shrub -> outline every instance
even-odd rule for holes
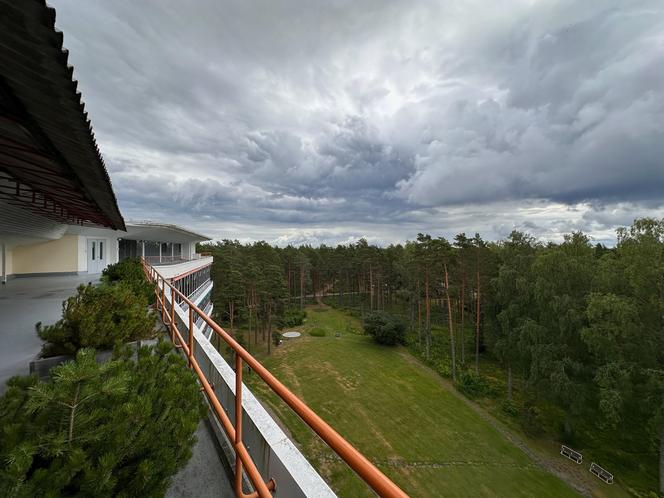
[[[450,360],[448,359],[444,359],[439,362],[435,365],[435,369],[438,374],[442,376],[447,378],[451,377],[451,373]]]
[[[501,404],[501,410],[508,415],[515,417],[519,415],[519,411],[517,406],[516,405],[513,401],[508,399],[504,399]]]
[[[472,370],[463,370],[460,374],[456,385],[457,389],[470,399],[475,399],[480,397],[495,396],[496,392],[495,388],[488,379],[478,374]]]
[[[140,259],[130,258],[108,266],[102,272],[101,281],[108,284],[123,283],[130,287],[135,294],[145,297],[147,303],[152,304],[155,300],[154,287],[146,280]]]
[[[303,324],[304,320],[306,317],[306,311],[298,308],[285,308],[283,316],[279,320],[278,324],[279,328],[286,328],[295,327]]]
[[[540,409],[531,401],[526,401],[521,412],[520,422],[522,427],[527,434],[534,437],[543,433],[543,424]]]
[[[136,295],[131,288],[123,284],[109,285],[79,286],[77,294],[64,301],[62,319],[50,326],[36,325],[38,335],[45,341],[41,355],[45,357],[60,355],[72,355],[82,348],[111,349],[117,344],[152,337],[155,332],[155,317],[148,311],[145,296]]]
[[[317,328],[314,328],[309,331],[309,335],[315,337],[322,337],[326,336],[326,331],[319,327],[315,327]]]
[[[172,477],[190,458],[195,440],[194,433],[205,411],[196,381],[182,358],[173,353],[170,344],[161,341],[153,348],[144,347],[139,350],[136,361],[127,353],[103,364],[97,364],[93,350],[80,350],[75,360],[53,368],[50,382],[42,382],[33,377],[13,378],[8,384],[8,390],[0,400],[0,496],[164,496]]]
[[[405,344],[406,328],[404,323],[395,317],[383,312],[371,312],[365,317],[364,324],[364,329],[366,333],[373,336],[375,341],[380,344],[387,345]]]

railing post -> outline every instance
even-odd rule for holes
[[[175,332],[176,328],[175,317],[175,294],[172,288],[170,289],[171,295],[171,339],[174,344],[175,342]]]
[[[235,440],[234,442],[236,458],[235,465],[235,488],[238,495],[243,494],[242,489],[242,463],[237,450],[239,445],[242,443],[242,360],[239,354],[235,353]]]
[[[162,322],[166,323],[165,322],[165,281],[162,276],[161,296],[161,303],[162,305],[161,310]]]
[[[189,367],[192,368],[193,354],[193,344],[194,346],[193,335],[194,329],[193,308],[190,306],[188,306],[189,314],[189,334],[188,338],[189,358]]]

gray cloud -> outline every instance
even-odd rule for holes
[[[85,2],[54,0],[58,26],[62,31],[125,217],[147,218],[186,224],[216,237],[263,238],[280,243],[348,241],[363,236],[382,244],[405,239],[423,231],[449,236],[461,231],[499,238],[516,226],[544,239],[558,240],[565,231],[583,228],[600,241],[611,241],[614,228],[642,215],[662,216],[664,209],[664,8],[660,0],[632,1],[447,2],[407,1],[254,2],[214,1]]]

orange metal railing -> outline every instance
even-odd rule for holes
[[[221,423],[233,447],[236,457],[234,488],[237,496],[242,498],[257,497],[264,498],[271,497],[277,483],[272,479],[265,483],[242,440],[242,371],[244,362],[310,427],[381,497],[407,498],[408,496],[395,484],[274,376],[224,330],[168,281],[162,277],[154,267],[142,260],[146,277],[155,284],[157,308],[165,325],[169,327],[171,339],[176,346],[184,351],[190,366],[196,373],[215,414]],[[194,357],[193,325],[195,321],[194,315],[200,317],[235,353],[235,424],[233,424],[220,403],[210,383]],[[177,326],[175,312],[176,301],[188,304],[188,314],[189,328],[188,341],[185,341]],[[242,476],[243,468],[256,492],[246,495],[242,488]],[[167,290],[171,296],[170,307],[167,298]]]

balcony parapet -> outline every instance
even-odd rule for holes
[[[161,276],[167,279],[171,279],[180,277],[198,270],[213,263],[213,256],[207,256],[194,259],[173,261],[169,263],[165,262],[160,263],[151,263],[147,257],[146,262],[151,265],[158,268]]]

